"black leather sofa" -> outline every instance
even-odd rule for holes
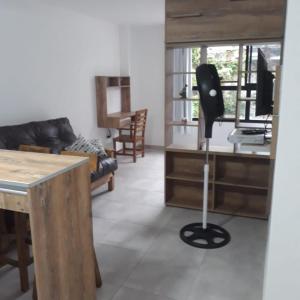
[[[59,118],[45,121],[31,122],[18,125],[0,127],[0,149],[18,150],[20,145],[30,145],[50,148],[50,152],[54,154],[58,154],[75,141],[76,137],[68,119],[66,118]],[[95,171],[91,173],[91,183],[92,189],[96,188],[104,183],[108,183],[109,187],[109,191],[113,189],[114,172],[117,168],[117,161],[113,158],[107,155],[98,155],[99,163],[99,168]]]

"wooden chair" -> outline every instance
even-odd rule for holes
[[[7,264],[19,268],[20,283],[21,291],[25,292],[29,290],[28,270],[28,266],[33,263],[33,259],[30,255],[29,244],[27,243],[28,231],[27,232],[28,224],[28,219],[26,214],[18,212],[13,212],[14,219],[14,223],[13,227],[8,230],[6,225],[5,218],[5,212],[0,209],[0,266]],[[3,245],[6,237],[6,241],[7,240],[16,241],[17,260],[9,257],[6,252],[10,249],[8,241],[5,242],[6,245]],[[2,248],[1,246],[2,241]]]
[[[141,153],[144,158],[145,133],[145,129],[147,117],[147,109],[146,109],[136,111],[135,115],[132,119],[129,127],[123,128],[119,128],[119,136],[113,139],[113,144],[114,150],[116,155],[120,155],[133,156],[133,162],[136,162],[136,158],[137,154]],[[117,151],[117,142],[122,143],[122,149]],[[128,143],[132,144],[132,148],[127,148],[126,145]],[[127,131],[127,134],[123,134],[123,131]]]

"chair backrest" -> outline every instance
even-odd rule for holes
[[[134,120],[132,123],[133,131],[134,136],[140,135],[144,137],[147,118],[147,114],[148,110],[147,109],[144,109],[136,111],[135,115]]]

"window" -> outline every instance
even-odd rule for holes
[[[223,93],[225,110],[224,117],[224,121],[234,121],[236,114],[237,88],[238,76],[239,54],[239,45],[226,45],[222,46],[204,46],[196,48],[187,49],[191,54],[185,58],[192,61],[186,62],[189,67],[186,71],[191,73],[186,75],[194,87],[193,89],[197,91],[196,84],[196,79],[193,74],[200,63],[208,63],[216,65],[221,81]],[[267,59],[270,71],[275,71],[275,67],[280,63],[280,59],[281,47],[280,43],[269,43],[267,44],[259,44],[243,46],[243,69],[244,71],[242,81],[242,94],[243,98],[251,98],[251,101],[245,101],[241,102],[239,115],[241,122],[252,123],[264,123],[268,120],[268,116],[255,117],[255,110],[256,86],[256,70],[258,47],[263,51]],[[199,106],[198,102],[192,102],[191,118],[196,118],[199,114]]]

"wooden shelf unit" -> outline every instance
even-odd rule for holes
[[[130,122],[130,118],[132,115],[131,111],[130,96],[130,77],[122,76],[95,76],[96,86],[96,93],[97,115],[97,119],[98,127],[105,128],[118,128],[126,126]],[[119,88],[121,96],[121,112],[119,112],[108,114],[108,104],[107,89],[109,88]]]
[[[194,182],[188,181],[184,179],[176,180],[178,179],[166,179],[166,205],[170,206],[186,208],[199,209],[203,206],[203,184],[199,182]],[[208,207],[210,211],[212,211],[213,201],[213,193],[212,184],[209,185],[208,198],[209,198],[208,203]]]
[[[165,111],[165,144],[167,146],[176,142],[176,134],[174,134],[174,128],[179,126],[184,127],[191,127],[194,131],[195,144],[195,148],[197,149],[201,148],[204,143],[204,138],[203,140],[204,132],[204,120],[201,111],[201,107],[199,110],[198,121],[193,121],[190,115],[183,111],[182,114],[182,119],[187,119],[187,122],[180,120],[180,116],[174,116],[174,110],[175,106],[179,103],[184,105],[194,103],[192,104],[198,103],[196,104],[200,106],[199,96],[195,97],[191,94],[186,97],[181,97],[179,93],[180,91],[174,85],[174,78],[179,75],[195,75],[195,72],[174,72],[174,52],[175,48],[168,48],[167,46],[165,54],[166,59],[165,60]]]
[[[269,186],[270,158],[268,155],[264,155],[245,153],[238,153],[228,150],[227,152],[211,151],[209,158],[210,171],[209,182],[209,211],[213,212],[266,219],[269,213]],[[205,152],[200,150],[185,150],[167,147],[165,161],[165,183],[166,195],[165,202],[167,206],[172,206],[196,209],[202,209],[203,187],[203,168],[205,160]]]
[[[204,121],[200,110],[197,135],[194,140],[178,137],[179,134],[195,134],[197,128],[193,126],[189,127],[182,122],[176,122],[180,118],[174,115],[175,106],[184,105],[190,101],[194,101],[191,95],[187,95],[187,99],[181,99],[178,88],[178,78],[188,75],[195,76],[195,72],[183,72],[174,64],[175,50],[183,48],[221,44],[240,44],[252,42],[279,41],[283,40],[286,0],[253,0],[233,1],[219,0],[217,6],[214,1],[204,0],[166,0],[165,31],[165,148],[166,176],[165,183],[166,205],[180,207],[202,209],[203,174],[204,152],[198,149],[203,149],[204,127]],[[215,212],[259,218],[268,218],[272,186],[272,172],[276,150],[276,141],[278,121],[279,86],[277,83],[272,127],[275,128],[271,154],[244,152],[235,152],[231,149],[216,149],[210,148],[210,167],[209,210]],[[250,104],[254,99],[242,97],[242,93],[238,93],[237,113],[241,104]],[[239,62],[239,75],[249,72],[241,68],[242,58]],[[200,63],[206,63],[206,53],[200,54]],[[241,85],[241,75],[238,79],[231,82],[237,84],[238,92]],[[238,117],[236,127],[239,127]]]

